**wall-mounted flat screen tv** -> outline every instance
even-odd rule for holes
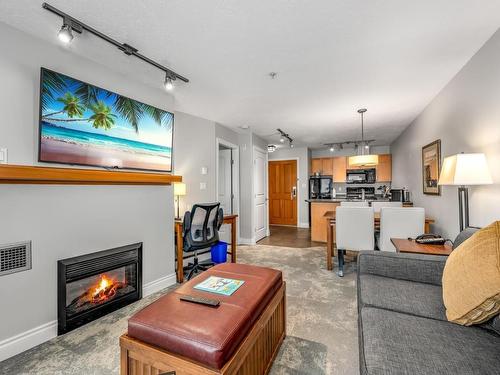
[[[77,165],[97,166],[108,168],[117,168],[151,170],[172,172],[172,148],[174,115],[171,113],[50,70],[41,68],[39,143],[39,161]]]

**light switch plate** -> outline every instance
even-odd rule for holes
[[[8,162],[8,149],[6,148],[0,148],[0,164],[7,164]]]
[[[205,182],[200,182],[200,190],[206,190],[207,186],[207,183]]]
[[[207,175],[208,173],[208,168],[206,167],[202,167],[201,170],[201,174],[203,175]]]

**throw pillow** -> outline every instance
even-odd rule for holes
[[[448,320],[463,325],[470,325],[484,322],[500,312],[500,221],[497,221],[473,234],[470,238],[462,243],[447,259],[443,273],[442,281],[443,289],[443,299]]]

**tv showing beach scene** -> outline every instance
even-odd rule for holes
[[[172,164],[173,114],[144,103],[134,100],[50,70],[41,68],[39,161],[79,165],[97,166],[109,168],[139,169],[172,172]]]

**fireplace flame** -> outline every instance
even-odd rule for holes
[[[90,302],[95,303],[100,303],[105,301],[113,297],[116,293],[120,285],[121,284],[105,275],[102,275],[98,283],[94,289],[89,293],[89,298]]]

